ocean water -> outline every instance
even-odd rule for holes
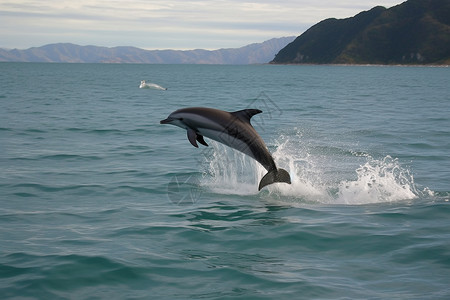
[[[0,63],[0,299],[450,299],[450,68],[359,66],[286,66],[264,65],[239,66]],[[258,192],[258,182],[265,172],[259,164],[242,154],[206,138],[210,146],[195,148],[188,142],[185,131],[177,127],[158,123],[173,111],[186,106],[208,106],[230,111],[256,107],[264,111],[252,119],[253,125],[263,138],[279,166],[291,172],[292,184],[274,184]],[[140,80],[160,85],[168,90],[139,89]]]

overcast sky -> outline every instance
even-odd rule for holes
[[[226,0],[129,0],[0,0],[0,47],[21,49],[53,43],[68,42],[81,45],[116,46],[134,46],[146,49],[211,49],[240,47],[251,43],[260,42],[276,37],[297,36],[316,23],[327,18],[346,18],[378,5],[390,7],[400,4],[404,0],[264,0],[260,1]]]

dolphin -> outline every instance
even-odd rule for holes
[[[160,121],[160,124],[171,124],[186,129],[188,139],[193,146],[198,148],[197,141],[204,146],[208,146],[203,137],[207,137],[224,144],[248,155],[260,163],[268,172],[260,181],[258,189],[259,190],[266,186],[276,182],[280,182],[291,183],[290,174],[285,170],[277,167],[267,147],[250,122],[251,117],[262,112],[260,109],[248,109],[232,112],[228,112],[212,108],[198,107],[191,107],[177,110],[172,113],[165,119]]]

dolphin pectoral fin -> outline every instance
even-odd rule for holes
[[[275,169],[271,171],[268,172],[261,180],[259,184],[258,190],[260,190],[264,187],[273,183],[278,182],[282,182],[286,183],[291,184],[291,179],[289,174],[286,170],[279,168],[281,169]]]
[[[202,145],[207,146],[209,145],[205,142],[205,141],[203,136],[199,134],[197,134],[197,138],[196,138],[198,142],[200,142]]]
[[[258,109],[245,109],[239,111],[231,112],[232,115],[245,122],[251,123],[250,122],[251,117],[252,117],[257,114],[262,113],[262,111]]]
[[[197,135],[194,130],[190,129],[187,129],[187,135],[188,139],[193,146],[197,148],[198,148],[198,145],[196,141],[197,137]]]

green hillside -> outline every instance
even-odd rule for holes
[[[313,26],[280,51],[271,63],[288,64],[450,64],[450,0],[410,0],[389,9],[379,6],[347,19],[327,19]]]

